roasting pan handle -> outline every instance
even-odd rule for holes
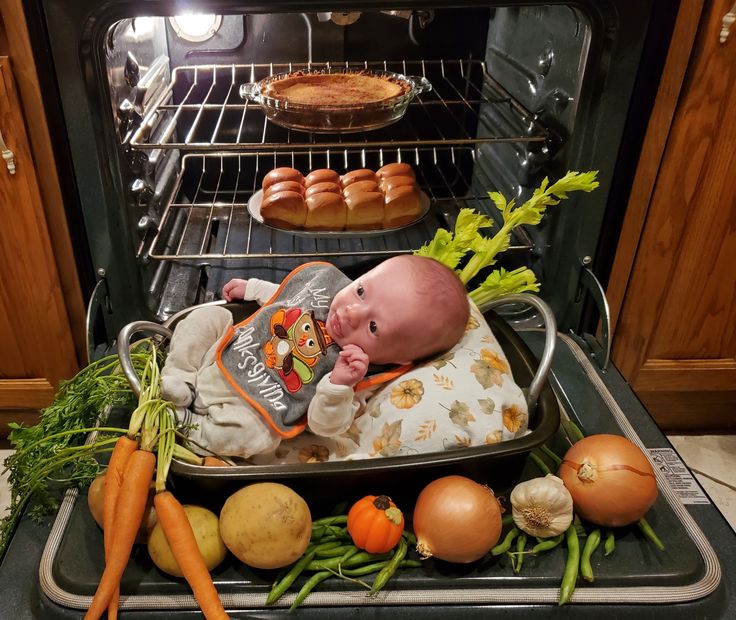
[[[482,311],[511,303],[518,303],[532,306],[539,311],[544,322],[545,336],[545,346],[537,370],[529,386],[527,396],[528,411],[530,415],[535,410],[539,396],[544,385],[551,365],[556,343],[557,326],[555,317],[550,307],[540,298],[534,295],[523,293],[506,295],[493,300],[482,306]]]
[[[119,360],[123,373],[128,381],[134,394],[139,397],[141,387],[139,378],[135,370],[130,354],[130,345],[133,334],[140,332],[148,332],[162,336],[167,339],[171,339],[172,330],[164,326],[157,323],[146,321],[136,321],[126,325],[120,330],[117,343]]]

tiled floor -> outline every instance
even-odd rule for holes
[[[736,435],[667,435],[673,445],[711,499],[724,515],[732,527],[736,532],[736,460]],[[4,475],[0,481],[0,516],[4,514],[10,500],[9,492]],[[0,464],[10,454],[10,450],[0,448]]]
[[[736,435],[668,435],[668,438],[711,499],[728,521],[732,528],[736,531]]]

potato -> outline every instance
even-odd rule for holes
[[[97,524],[102,528],[103,522],[104,484],[106,474],[102,473],[93,480],[88,489],[87,499],[90,512]],[[157,522],[156,512],[153,503],[153,498],[155,493],[154,484],[152,481],[150,488],[142,524],[136,537],[136,542],[145,544],[151,531]]]
[[[288,487],[278,483],[265,482],[249,485],[236,492],[227,499],[220,513],[220,529],[224,543],[237,558],[251,567],[267,569],[278,568],[291,564],[302,556],[310,540],[312,523],[310,511],[304,499]]]
[[[198,546],[208,570],[212,570],[226,558],[227,550],[220,534],[219,522],[217,515],[204,507],[193,505],[184,505],[183,507],[193,531]],[[161,571],[176,577],[183,577],[182,573],[166,538],[161,524],[157,523],[151,532],[148,541],[148,552],[153,562]]]

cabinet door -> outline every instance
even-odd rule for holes
[[[8,58],[0,55],[0,127],[6,146],[14,153],[15,173],[11,175],[4,160],[0,161],[0,436],[7,434],[7,421],[34,422],[37,410],[50,403],[59,380],[74,375],[78,367],[67,315],[42,206],[25,128]]]
[[[613,360],[660,425],[665,428],[723,428],[736,427],[736,149],[736,26],[725,43],[718,42],[722,16],[730,9],[733,0],[715,0],[706,4],[654,187],[613,342]]]

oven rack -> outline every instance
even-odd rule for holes
[[[345,256],[380,257],[409,252],[420,247],[433,238],[438,227],[452,229],[460,209],[468,207],[492,217],[497,213],[486,193],[491,181],[484,177],[477,160],[483,157],[482,151],[468,147],[422,147],[403,154],[404,160],[416,166],[418,184],[431,200],[429,212],[420,222],[397,231],[341,237],[296,234],[271,228],[253,219],[248,211],[248,200],[260,187],[264,175],[276,166],[291,166],[304,171],[328,166],[341,173],[353,169],[367,167],[375,169],[396,159],[397,152],[384,149],[334,152],[327,150],[288,154],[269,152],[243,153],[191,153],[183,157],[171,198],[166,204],[150,244],[144,239],[138,255],[161,261],[176,261],[198,264],[217,264],[234,259],[332,258]],[[510,251],[531,250],[534,245],[527,232],[519,228],[514,231]]]
[[[182,149],[188,151],[259,151],[264,149],[289,152],[297,149],[328,148],[362,148],[377,145],[390,145],[397,148],[436,144],[461,146],[498,142],[546,142],[549,132],[531,112],[515,99],[489,73],[484,61],[470,60],[406,60],[371,62],[204,65],[175,67],[171,81],[151,105],[130,137],[129,144],[137,149]],[[424,76],[434,87],[412,101],[402,119],[388,127],[366,132],[338,134],[321,134],[285,129],[270,122],[258,104],[242,100],[239,93],[240,84],[258,81],[272,74],[303,69],[331,70],[343,67],[353,69],[370,69]]]

